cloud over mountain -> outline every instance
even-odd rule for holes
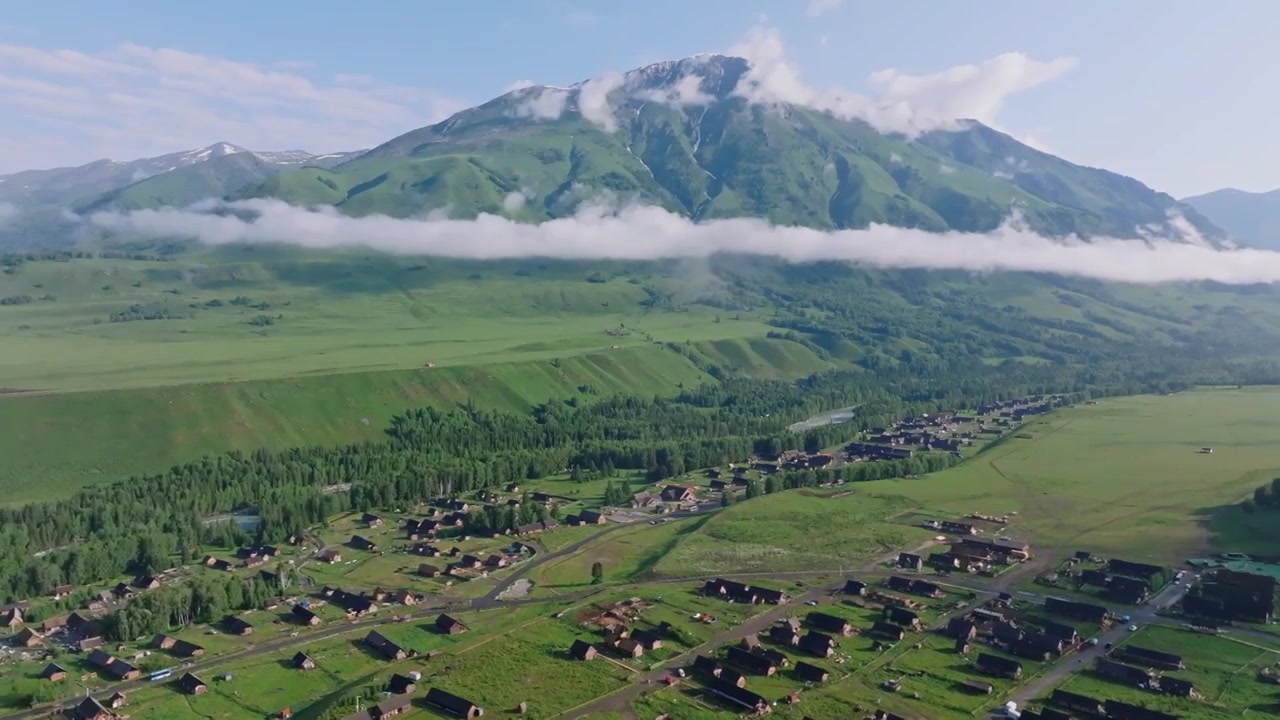
[[[818,89],[805,83],[797,66],[789,60],[778,31],[758,26],[726,52],[747,61],[745,72],[730,79],[725,92],[762,105],[790,104],[823,111],[845,120],[863,120],[882,132],[895,132],[913,136],[933,130],[957,129],[961,120],[976,120],[997,128],[999,114],[1010,97],[1056,79],[1076,67],[1076,59],[1064,57],[1041,61],[1019,52],[1009,52],[976,64],[959,65],[926,75],[914,75],[892,68],[876,71],[866,79],[872,94],[863,94],[840,88]],[[514,84],[510,90],[522,93],[522,102],[515,111],[516,116],[555,119],[571,109],[610,133],[619,128],[615,112],[624,101],[635,100],[679,106],[706,104],[715,99],[710,87],[719,87],[724,79],[710,74],[723,68],[711,61],[715,56],[708,54],[656,64],[623,75],[609,72],[568,88]]]
[[[426,219],[397,219],[384,216],[348,217],[331,208],[306,209],[270,199],[210,204],[190,208],[95,214],[88,221],[101,228],[147,236],[193,238],[208,243],[281,243],[323,248],[361,246],[389,252],[483,259],[524,257],[641,259],[699,257],[725,252],[778,256],[790,261],[841,260],[888,268],[1045,272],[1137,283],[1206,280],[1238,284],[1280,282],[1280,253],[1252,250],[1218,250],[1196,243],[1194,238],[1172,236],[1143,240],[1046,238],[1023,228],[1015,217],[991,233],[937,233],[879,225],[859,230],[823,231],[808,228],[775,226],[758,219],[732,219],[696,223],[653,206],[589,204],[574,216],[531,225],[488,214],[469,221],[432,216]]]
[[[844,119],[861,119],[883,132],[898,132],[913,135],[932,130],[955,128],[958,120],[973,119],[998,128],[998,114],[1009,97],[1058,78],[1076,66],[1076,59],[1064,57],[1042,62],[1019,52],[1006,53],[977,64],[956,66],[928,75],[916,76],[891,68],[873,72],[867,80],[875,94],[868,96],[838,88],[821,90],[810,87],[802,80],[798,68],[787,59],[781,39],[776,31],[758,27],[729,52],[749,60],[751,67],[736,88],[736,94],[758,103],[788,103],[822,110]]]

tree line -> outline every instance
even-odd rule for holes
[[[1244,512],[1252,514],[1258,511],[1270,512],[1280,510],[1280,478],[1276,478],[1269,482],[1255,489],[1252,496],[1241,501],[1241,506]]]

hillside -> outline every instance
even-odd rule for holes
[[[1135,180],[1106,171],[1078,166],[1032,149],[975,122],[958,132],[935,132],[914,140],[878,132],[868,124],[797,106],[752,104],[735,92],[750,68],[740,57],[704,56],[653,65],[629,73],[612,85],[592,80],[567,89],[539,86],[514,91],[436,124],[407,133],[329,171],[307,168],[282,173],[232,194],[235,198],[274,197],[298,204],[330,204],[356,216],[377,213],[403,217],[443,207],[459,218],[499,212],[530,222],[565,216],[601,191],[654,204],[696,219],[750,216],[787,224],[829,229],[884,223],[933,230],[983,231],[993,229],[1017,207],[1035,229],[1054,235],[1137,237],[1140,226],[1168,226],[1171,213],[1183,214],[1206,238],[1221,238],[1222,232],[1193,210]]]
[[[253,183],[259,183],[289,167],[295,167],[301,160],[308,166],[325,167],[339,162],[350,154],[338,154],[322,159],[309,156],[285,163],[272,160],[272,154],[260,154],[249,152],[238,152],[210,158],[206,161],[183,166],[95,196],[77,201],[73,209],[79,213],[107,210],[130,210],[171,206],[181,207],[204,199],[219,198],[234,190]]]
[[[226,142],[218,142],[204,148],[129,161],[101,160],[77,167],[31,170],[0,176],[0,201],[28,211],[49,207],[67,208],[84,205],[109,193],[117,193],[130,186],[191,168],[213,165],[215,169],[208,171],[211,177],[227,173],[230,168],[255,166],[261,169],[272,168],[276,171],[308,165],[326,167],[349,160],[360,153],[336,153],[316,155],[300,150],[276,152],[253,152]],[[188,183],[200,173],[178,173],[178,184]],[[143,190],[157,199],[163,199],[163,193]],[[245,176],[245,182],[262,179]],[[230,177],[233,186],[239,178]]]
[[[1251,247],[1272,250],[1280,250],[1280,189],[1262,193],[1254,193],[1233,189],[1224,189],[1193,197],[1185,198],[1182,202],[1195,208],[1210,219],[1241,244]]]
[[[166,244],[105,252],[110,257],[8,256],[0,280],[0,362],[0,424],[20,430],[0,436],[0,485],[16,500],[166,466],[223,449],[342,443],[376,438],[390,415],[423,404],[520,409],[552,397],[585,402],[604,393],[668,394],[725,376],[790,379],[828,370],[937,376],[1007,363],[1056,369],[1135,367],[1208,358],[1266,356],[1280,344],[1277,298],[1271,288],[1206,285],[1129,286],[1024,274],[870,271],[838,263],[793,265],[762,258],[716,257],[704,264],[661,262],[462,261],[276,247],[232,246],[205,248]]]

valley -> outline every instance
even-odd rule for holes
[[[746,689],[767,699],[777,717],[845,717],[849,707],[880,708],[904,718],[965,719],[1014,697],[1025,707],[1062,707],[1058,689],[1088,698],[1138,703],[1183,717],[1222,718],[1269,708],[1265,687],[1252,675],[1280,662],[1280,637],[1271,626],[1239,622],[1211,638],[1188,630],[1175,602],[1188,589],[1175,581],[1137,608],[1086,587],[1041,585],[1048,571],[1083,549],[1097,556],[1179,569],[1187,559],[1223,552],[1274,553],[1277,541],[1269,515],[1245,515],[1235,503],[1263,478],[1280,473],[1280,451],[1266,441],[1276,388],[1217,388],[1089,401],[1029,418],[970,450],[963,464],[911,478],[841,483],[841,470],[786,473],[788,483],[810,474],[822,487],[774,490],[772,477],[753,470],[738,474],[752,487],[722,490],[700,469],[655,483],[629,472],[586,482],[562,475],[524,482],[477,503],[470,492],[398,512],[399,503],[337,513],[256,561],[217,540],[196,552],[231,561],[229,571],[194,563],[161,573],[159,588],[110,599],[105,620],[110,629],[129,605],[160,607],[187,588],[228,582],[284,595],[259,607],[229,612],[255,628],[240,638],[221,619],[180,628],[175,637],[202,647],[204,655],[182,664],[155,650],[148,633],[111,647],[147,672],[168,668],[199,677],[209,691],[185,696],[165,682],[117,681],[73,652],[47,650],[87,631],[54,629],[29,648],[9,652],[0,679],[0,703],[35,697],[38,709],[4,716],[26,720],[47,711],[44,701],[122,691],[134,717],[172,718],[268,716],[287,706],[295,718],[346,718],[360,696],[370,707],[387,699],[378,692],[393,674],[419,673],[421,686],[439,687],[502,717],[524,702],[532,717],[642,717],[660,711],[677,718],[726,717],[741,709],[692,660],[704,655],[727,667],[743,667],[729,648],[756,637],[791,664],[768,677],[747,673]],[[1017,682],[994,679],[973,669],[980,652],[1017,660],[1019,654],[979,635],[967,657],[954,651],[954,624],[979,606],[1019,618],[1022,627],[1068,622],[1087,642],[1044,662],[1020,660],[1026,672]],[[477,507],[500,505],[504,495],[522,501],[550,497],[550,525],[514,535],[442,532],[406,542],[404,519],[430,515],[430,506],[469,500]],[[1181,653],[1198,693],[1188,700],[1136,690],[1100,674],[1106,652],[1089,637]],[[916,570],[902,564],[901,552],[928,556],[965,541],[965,525],[1030,544],[1030,559],[974,573]],[[902,597],[878,588],[896,575],[938,584],[940,596],[910,601],[923,624],[898,643],[870,631],[885,598]],[[771,628],[788,616],[812,627],[814,612],[841,618],[855,628],[825,660],[779,644]],[[786,593],[780,605],[734,604],[705,594],[705,583],[719,576]],[[665,642],[633,659],[598,639],[606,610],[617,614],[637,638],[654,631]],[[619,484],[633,492],[685,486],[695,499],[656,509],[607,509]],[[1116,618],[1109,630],[1044,608],[1046,595],[1103,604]],[[48,625],[90,589],[77,587],[65,601],[33,600],[24,610],[27,627]],[[368,648],[371,628],[411,652],[406,659],[389,661]],[[296,602],[307,604],[321,619],[317,627],[298,626],[289,609]],[[601,657],[584,662],[567,653],[575,639],[593,643]],[[52,683],[35,677],[50,660],[76,678]],[[435,627],[442,613],[466,625],[462,634],[443,634]],[[503,556],[509,564],[470,570],[466,559]],[[416,716],[433,717],[440,711],[416,696],[409,706]],[[801,678],[800,661],[829,673],[823,682]],[[964,681],[994,683],[992,695],[968,694]],[[921,519],[950,521],[942,543]],[[856,427],[827,426],[832,440],[858,434]],[[319,669],[301,672],[291,664],[300,651]],[[605,513],[599,524],[572,525],[595,508]],[[361,594],[387,598],[359,611]],[[451,549],[455,557],[433,557],[420,548]],[[867,584],[866,597],[849,593],[853,579]],[[1189,570],[1207,585],[1213,571]],[[1131,617],[1142,626],[1136,634],[1124,630]],[[356,549],[354,536],[377,546]],[[321,551],[342,553],[331,565]],[[1240,662],[1251,670],[1235,680]],[[969,520],[975,513],[1002,521]]]
[[[0,296],[33,300],[0,306],[0,339],[11,350],[0,356],[0,418],[20,430],[0,437],[0,482],[7,504],[37,500],[228,450],[277,449],[378,440],[391,416],[417,405],[451,407],[460,402],[502,411],[523,411],[550,398],[588,400],[606,395],[670,395],[729,376],[790,381],[823,372],[935,372],[940,363],[1045,365],[1095,363],[1114,368],[1143,353],[1163,354],[1160,360],[1199,363],[1206,381],[1231,379],[1195,357],[1196,347],[1229,347],[1240,358],[1263,357],[1280,331],[1271,290],[1199,285],[1145,287],[1010,274],[976,278],[959,274],[873,271],[836,264],[791,265],[746,258],[641,263],[544,261],[477,262],[250,246],[216,248],[160,246],[130,251],[132,257],[8,256]]]
[[[77,153],[143,146],[156,156],[0,174],[0,716],[9,720],[378,720],[394,717],[662,720],[773,716],[791,720],[1222,719],[1280,714],[1280,451],[1274,410],[1280,398],[1280,263],[1268,248],[1274,196],[1225,191],[1179,200],[1123,174],[1064,160],[995,118],[1005,99],[1074,68],[1073,56],[1041,62],[1016,52],[926,77],[886,68],[869,75],[876,98],[805,87],[768,30],[757,29],[739,54],[702,53],[560,86],[518,82],[476,106],[359,73],[310,78],[302,60],[258,66],[130,45],[100,55],[5,46],[5,59],[50,75],[23,87],[43,93],[70,67],[105,78],[104,105],[136,101],[116,73],[160,78],[152,94],[224,84],[222,105],[272,117],[245,144],[261,148],[336,113],[339,132],[295,140],[367,148],[263,151],[166,132],[154,141],[99,127]],[[1076,120],[1113,116],[1076,101]],[[841,4],[822,1],[805,11],[809,21]],[[215,127],[251,128],[232,112]],[[200,69],[174,83],[170,65]]]

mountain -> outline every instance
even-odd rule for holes
[[[1244,245],[1271,250],[1280,250],[1280,189],[1262,193],[1254,193],[1233,189],[1224,189],[1202,195],[1186,198],[1181,201],[1194,208],[1227,232],[1230,236]]]
[[[76,203],[74,210],[80,213],[106,209],[129,210],[170,206],[184,206],[203,199],[220,198],[241,187],[263,181],[289,167],[304,166],[321,168],[330,167],[359,155],[359,153],[340,153],[318,156],[299,151],[276,153],[257,153],[244,151],[214,156],[199,162],[188,164]]]
[[[796,105],[751,103],[737,92],[753,81],[747,60],[713,54],[650,65],[617,78],[591,80],[569,87],[535,86],[513,91],[437,124],[411,131],[330,170],[303,168],[282,172],[232,194],[233,198],[273,197],[304,205],[330,204],[354,215],[377,213],[403,217],[445,207],[457,218],[500,212],[521,220],[538,221],[567,215],[602,191],[658,205],[695,219],[749,216],[824,229],[862,227],[876,222],[939,231],[986,231],[997,227],[1015,208],[1036,230],[1055,235],[1138,237],[1164,229],[1197,241],[1218,242],[1225,234],[1195,210],[1126,176],[1074,164],[1034,149],[977,122],[965,122],[958,131],[935,131],[916,138],[878,132],[867,123]]]
[[[247,182],[261,181],[269,170],[273,172],[310,164],[326,167],[349,160],[359,153],[338,153],[318,156],[304,151],[253,152],[226,142],[219,142],[204,148],[126,162],[101,160],[77,167],[25,171],[0,177],[0,201],[28,211],[40,208],[81,206],[130,186],[186,169],[212,165],[213,169],[206,172],[195,171],[175,181],[177,187],[192,187],[202,183],[216,189],[216,178],[225,176],[231,185],[216,191],[214,195],[221,195]],[[168,197],[169,192],[155,192],[145,188],[137,194]],[[174,197],[182,197],[182,192],[173,192]],[[198,182],[194,177],[205,178]]]

